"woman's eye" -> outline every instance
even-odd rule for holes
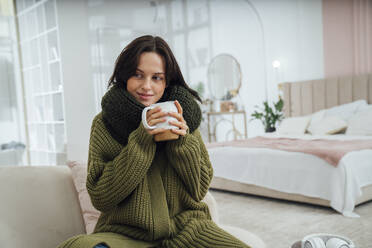
[[[142,75],[137,73],[137,74],[134,75],[134,77],[138,78],[142,78]]]
[[[156,81],[160,81],[164,79],[163,78],[159,76],[155,76],[153,77]]]

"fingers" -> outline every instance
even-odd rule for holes
[[[186,123],[175,121],[169,121],[170,124],[179,128],[180,129],[188,130],[186,129],[188,129],[188,125],[187,127]]]
[[[152,130],[147,130],[147,132],[151,135],[155,135],[163,132],[167,130],[162,128],[161,128],[157,128]]]
[[[179,102],[176,99],[175,103],[178,112],[162,112],[161,108],[157,107],[148,111],[147,114],[147,121],[150,126],[153,126],[158,124],[159,123],[166,122],[166,118],[163,117],[168,116],[174,117],[178,121],[169,121],[169,125],[170,124],[178,128],[174,129],[171,129],[172,132],[179,135],[184,136],[187,134],[188,127],[183,117],[183,110]],[[156,128],[154,129],[149,129],[145,131],[151,135],[155,135],[163,132],[167,130],[166,129],[160,128]]]
[[[166,121],[166,118],[163,117],[167,116],[167,113],[162,112],[158,112],[152,115],[148,118],[147,117],[147,122],[151,125],[152,125],[162,122]]]
[[[149,126],[153,126],[159,123],[166,122],[166,119],[162,118],[164,119],[153,119],[149,121],[148,122]]]
[[[161,118],[167,116],[167,113],[163,112],[162,112],[160,107],[157,107],[147,112],[147,118],[146,116],[147,122],[150,126],[152,126],[162,122],[165,122],[166,120],[165,118]]]
[[[149,119],[156,119],[167,116],[167,113],[165,112],[159,111],[161,112],[157,112],[153,114],[150,116],[149,115]]]
[[[187,131],[188,130],[178,129],[171,129],[172,132],[179,135],[184,136],[186,135]]]
[[[165,112],[162,112],[161,108],[160,107],[156,107],[156,108],[151,110],[147,112],[147,118],[154,118],[152,119],[158,118],[164,116],[165,116],[169,113]]]
[[[148,111],[146,115],[147,120],[148,119],[155,113],[157,113],[161,111],[161,109],[159,106],[155,108]]]
[[[179,102],[178,101],[177,99],[175,102],[176,108],[177,106],[178,113],[182,115],[183,114],[183,110]]]
[[[182,114],[174,112],[169,112],[168,115],[173,117],[177,119],[177,120],[181,122],[185,122],[185,121]]]
[[[178,127],[178,129],[171,129],[172,132],[179,135],[184,136],[187,134],[187,130],[189,129],[186,123],[185,122],[173,121],[169,121],[170,124],[176,127]]]
[[[181,106],[180,104],[176,99],[175,104],[177,108],[178,112],[179,113],[173,112],[169,112],[168,115],[177,119],[179,121],[169,121],[170,124],[175,126],[179,128],[180,129],[171,129],[172,132],[179,135],[184,136],[187,134],[188,127],[185,120],[184,120],[182,107]]]

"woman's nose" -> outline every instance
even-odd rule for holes
[[[151,89],[151,78],[146,78],[144,81],[143,85],[141,86],[145,89]]]

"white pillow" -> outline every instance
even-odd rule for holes
[[[308,127],[307,130],[308,131],[312,129],[314,129],[314,125],[316,125],[316,123],[321,121],[324,117],[326,110],[321,110],[317,112],[312,114],[311,117],[311,119]]]
[[[308,128],[308,130],[311,134],[316,135],[322,135],[333,134],[341,132],[347,129],[347,122],[340,118],[336,116],[328,116],[330,117],[325,117],[319,121],[318,121]]]
[[[372,135],[372,106],[369,106],[369,107],[357,113],[352,117],[350,119],[348,123],[348,127],[346,133],[346,135]]]
[[[372,104],[368,104],[370,105],[363,105],[358,107],[356,113],[367,110],[371,108],[372,108]]]
[[[358,100],[351,103],[341,105],[326,109],[324,117],[335,116],[336,116],[346,121],[350,119],[357,111],[365,106],[367,106],[367,104],[366,100]]]
[[[303,117],[294,117],[286,118],[283,120],[278,128],[277,133],[280,134],[289,134],[293,135],[304,134],[309,124],[310,120],[310,116],[305,116]]]

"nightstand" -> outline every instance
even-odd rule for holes
[[[208,141],[212,143],[212,138],[213,136],[213,141],[216,141],[216,129],[219,124],[223,121],[227,121],[231,123],[231,128],[228,132],[233,132],[234,136],[234,140],[240,139],[243,138],[247,138],[247,126],[246,113],[243,109],[239,111],[221,112],[207,112],[208,132]],[[236,116],[240,116],[238,115],[243,116],[244,126],[244,130],[242,134],[236,127]],[[212,117],[222,117],[214,123],[212,123],[211,118]],[[229,120],[225,117],[230,116]]]

